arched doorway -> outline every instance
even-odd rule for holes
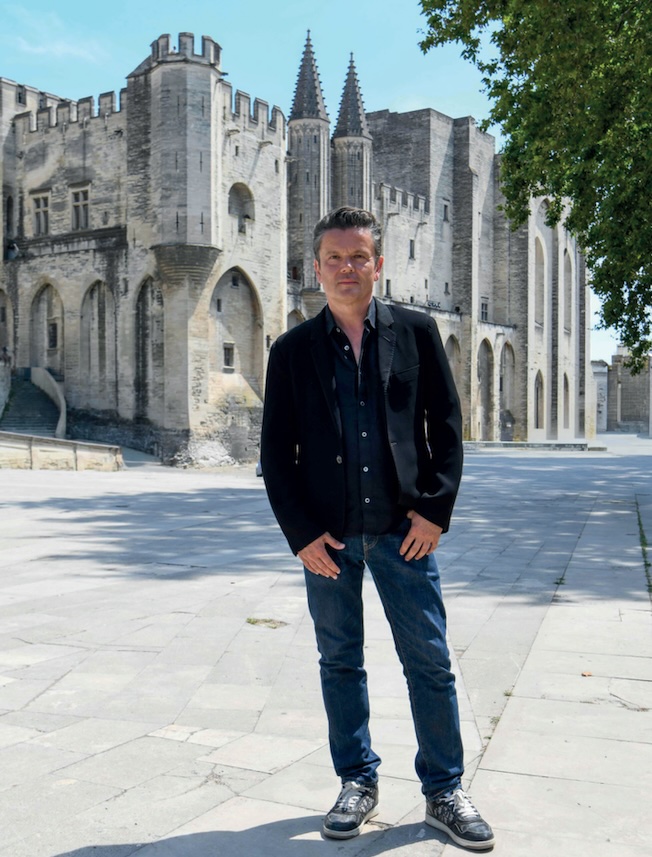
[[[500,387],[499,391],[500,397],[500,435],[502,441],[513,441],[515,426],[515,355],[511,344],[505,343],[501,351],[500,366]]]
[[[64,315],[63,304],[58,292],[51,284],[44,284],[35,296],[32,302],[30,314],[30,366],[39,367],[49,370],[57,380],[62,380],[64,375]]]
[[[110,288],[103,281],[97,281],[87,291],[82,303],[80,334],[80,380],[86,407],[101,410],[113,410],[117,407],[116,386],[116,347],[115,302]]]
[[[478,353],[477,370],[479,392],[477,409],[478,440],[494,440],[494,415],[493,411],[494,393],[493,377],[494,373],[494,356],[490,343],[485,339],[481,342]]]
[[[568,375],[564,372],[563,379],[563,428],[567,430],[569,429],[571,424],[570,417],[571,404],[570,403],[570,385]]]
[[[445,346],[445,350],[449,365],[458,391],[460,390],[461,378],[461,351],[459,343],[456,337],[452,335],[448,337]]]
[[[544,381],[541,371],[538,371],[535,379],[534,392],[534,429],[545,429],[545,409],[544,386]]]
[[[11,300],[8,294],[2,289],[0,289],[0,350],[5,346],[10,353],[13,351],[13,308]]]
[[[146,419],[159,424],[163,424],[164,411],[165,331],[164,304],[162,291],[150,277],[141,286],[136,303],[135,326],[135,391],[135,417],[142,420]]]
[[[305,320],[302,314],[297,310],[293,310],[288,314],[287,321],[287,329],[289,330],[295,327],[301,323]]]
[[[264,351],[262,313],[257,295],[249,278],[239,268],[231,268],[222,275],[215,287],[211,300],[211,314],[213,325],[211,338],[213,357],[210,364],[223,374],[242,375],[259,396],[262,396]]]

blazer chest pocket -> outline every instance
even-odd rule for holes
[[[419,377],[420,367],[418,364],[390,375],[387,397],[388,404],[394,410],[400,410],[406,407],[414,397]]]

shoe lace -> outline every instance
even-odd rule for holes
[[[347,812],[354,810],[360,799],[365,795],[365,787],[356,782],[349,782],[344,784],[336,803],[336,808],[338,811]]]
[[[479,818],[479,813],[468,795],[461,789],[457,789],[445,798],[446,802],[455,813],[461,821],[471,821]]]

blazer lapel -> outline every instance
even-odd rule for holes
[[[396,334],[393,327],[394,320],[388,307],[377,300],[376,302],[378,337],[378,351],[379,369],[384,391],[387,391],[396,343]]]
[[[321,388],[327,402],[329,412],[333,420],[334,425],[340,437],[342,434],[341,418],[335,392],[335,381],[329,342],[325,330],[325,323],[322,313],[315,320],[311,336],[312,356]]]

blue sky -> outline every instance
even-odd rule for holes
[[[0,34],[0,76],[74,100],[125,87],[126,77],[149,53],[149,46],[160,34],[169,33],[175,46],[179,32],[194,32],[199,50],[201,34],[212,37],[222,46],[222,66],[234,87],[277,106],[288,116],[307,30],[310,30],[330,120],[335,121],[349,60],[353,52],[366,110],[390,109],[399,111],[432,107],[452,117],[471,115],[480,120],[487,118],[489,108],[477,70],[461,59],[456,45],[421,54],[418,43],[425,21],[416,0],[284,0],[276,3],[265,0],[242,0],[229,2],[190,0],[115,0],[111,3],[94,3],[87,0],[60,0],[55,4],[41,0],[24,0],[20,4],[0,2],[3,24]],[[616,347],[611,335],[601,332],[592,335],[592,358],[608,359]]]

